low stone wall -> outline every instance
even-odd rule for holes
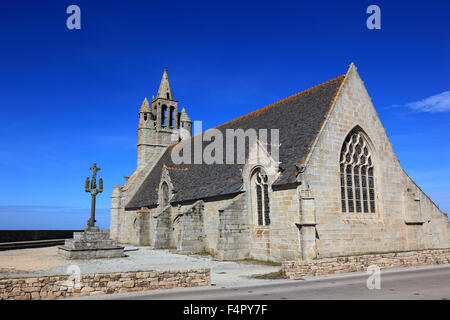
[[[291,279],[299,279],[305,276],[313,276],[340,273],[367,271],[367,268],[372,265],[377,265],[380,269],[402,267],[438,264],[446,264],[450,263],[450,249],[435,249],[428,250],[405,252],[377,254],[372,254],[356,256],[325,258],[309,261],[291,261],[282,263],[282,273],[284,277]]]
[[[86,296],[117,293],[181,287],[185,287],[206,286],[210,285],[210,269],[201,269],[197,270],[150,271],[118,273],[71,275],[0,279],[0,300],[30,300],[53,299],[68,297]]]

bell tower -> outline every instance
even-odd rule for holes
[[[179,134],[178,129],[183,125],[188,127],[190,136],[191,132],[191,122],[184,108],[182,112],[178,112],[178,101],[174,100],[173,95],[168,76],[167,69],[164,69],[162,79],[156,97],[152,96],[151,107],[146,97],[142,104],[139,113],[138,140],[138,154],[137,169],[141,170],[157,160],[160,154],[169,146],[179,141]]]
[[[169,133],[169,136],[174,130],[176,131],[179,125],[178,108],[178,101],[174,100],[173,95],[169,81],[167,70],[168,69],[164,69],[162,78],[156,98],[152,98],[152,105],[153,113],[156,118],[156,130],[161,133],[161,141],[163,144],[167,136],[163,133]]]

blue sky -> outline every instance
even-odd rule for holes
[[[247,1],[64,1],[53,1],[1,1],[0,6],[0,167],[2,181],[0,188],[0,229],[61,229],[84,228],[89,217],[90,196],[84,192],[84,181],[94,161],[103,169],[98,173],[105,181],[105,191],[98,198],[98,223],[103,228],[109,228],[110,193],[114,184],[124,184],[124,175],[130,175],[136,166],[137,114],[143,99],[156,94],[163,68],[167,67],[175,99],[186,108],[192,120],[202,120],[205,130],[345,73],[351,61],[355,62],[404,169],[444,211],[450,211],[450,93],[450,1],[279,1],[275,2]],[[71,3],[81,7],[81,30],[68,30],[66,9]],[[368,30],[366,8],[375,3],[381,8],[381,30]]]

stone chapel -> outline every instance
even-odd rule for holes
[[[173,154],[183,147],[199,145],[206,147],[208,130],[192,137],[192,122],[184,107],[180,112],[165,69],[157,95],[150,102],[145,98],[139,111],[137,167],[123,186],[115,185],[111,197],[111,237],[120,243],[148,246],[154,248],[175,248],[181,252],[208,252],[218,260],[255,259],[277,261],[300,260],[378,252],[390,252],[450,247],[450,224],[447,216],[414,182],[402,168],[355,65],[352,63],[345,74],[318,85],[214,128],[217,132],[224,132],[228,129],[279,129],[278,161],[271,161],[272,143],[259,143],[255,148],[263,149],[263,157],[253,157],[252,151],[246,152],[245,163],[188,163],[178,164],[173,161]]]

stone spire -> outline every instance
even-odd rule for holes
[[[151,112],[151,109],[148,101],[146,97],[141,105],[140,112]]]
[[[167,70],[165,67],[162,78],[156,98],[161,98],[169,100],[173,100],[173,96],[169,81]]]
[[[146,168],[151,168],[158,160],[163,151],[169,146],[173,144],[176,136],[181,125],[179,117],[182,113],[178,111],[178,101],[174,100],[168,76],[167,70],[165,67],[162,77],[158,92],[156,97],[152,97],[151,102],[145,98],[140,109],[139,115],[138,136],[138,157],[137,170],[140,171]],[[185,129],[188,133],[192,131],[192,124],[189,119],[183,123]]]
[[[183,108],[180,114],[180,122],[181,126],[180,129],[181,139],[185,139],[191,137],[192,135],[192,122],[187,113],[184,107]]]
[[[185,107],[183,107],[181,113],[180,117],[180,121],[188,122],[192,122],[187,113],[185,109]]]

